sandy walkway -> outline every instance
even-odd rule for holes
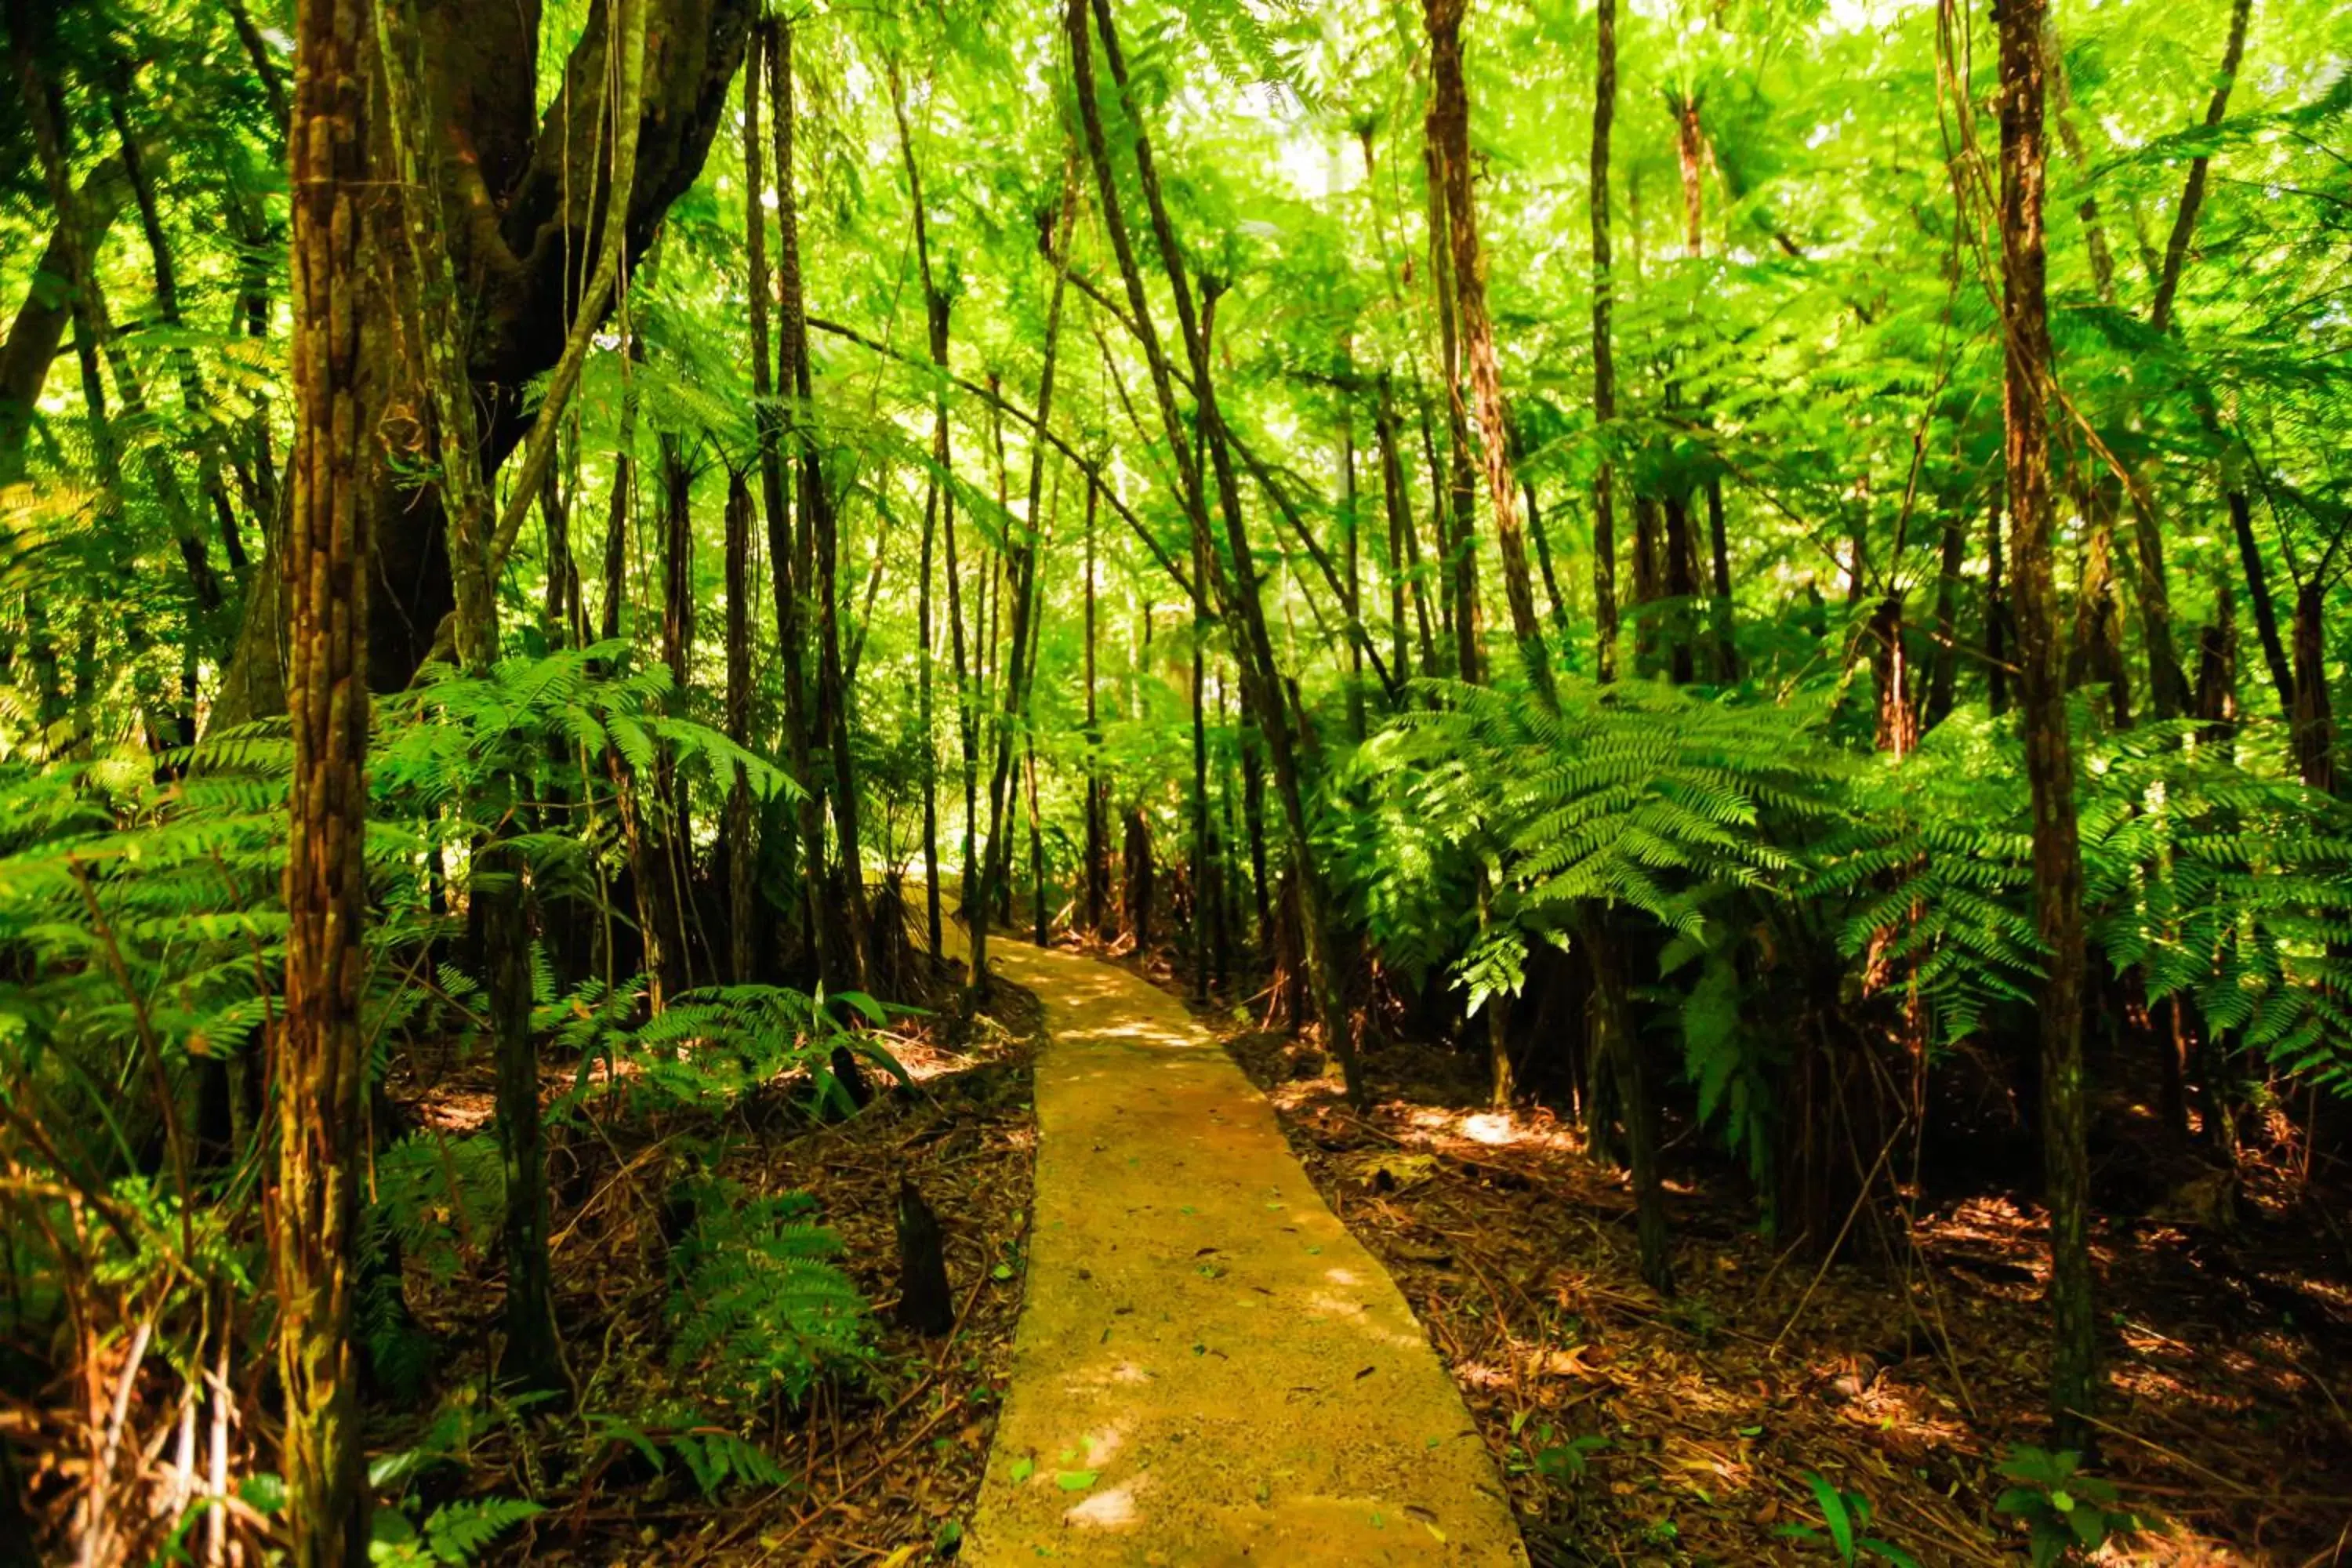
[[[992,968],[1039,995],[1053,1038],[1035,1071],[1039,1146],[1032,1248],[1011,1384],[963,1561],[996,1568],[1046,1560],[1107,1565],[1525,1563],[1525,1555],[1489,1458],[1453,1384],[1390,1278],[1328,1209],[1289,1152],[1264,1098],[1175,1000],[1113,966],[1010,941],[992,944]]]

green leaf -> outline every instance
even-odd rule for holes
[[[1065,1492],[1076,1492],[1084,1490],[1094,1485],[1098,1478],[1098,1471],[1091,1469],[1080,1470],[1066,1470],[1058,1472],[1055,1477],[1056,1485]]]
[[[1843,1496],[1839,1489],[1816,1472],[1807,1470],[1803,1475],[1823,1514],[1824,1521],[1841,1561],[1851,1563],[1853,1560],[1853,1526]]]

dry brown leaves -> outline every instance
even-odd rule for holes
[[[801,1408],[750,1413],[750,1435],[793,1479],[785,1489],[734,1489],[707,1501],[677,1463],[655,1473],[625,1442],[584,1443],[576,1419],[502,1426],[469,1450],[467,1493],[534,1497],[547,1510],[499,1542],[497,1561],[610,1565],[902,1563],[927,1560],[942,1531],[960,1523],[976,1493],[1005,1379],[1019,1300],[1035,1136],[1028,1079],[1041,1017],[1034,1000],[1017,992],[998,1000],[995,1018],[960,1050],[919,1032],[891,1044],[919,1082],[919,1091],[885,1093],[854,1121],[814,1128],[757,1103],[738,1108],[719,1173],[755,1194],[804,1191],[845,1245],[840,1263],[872,1303],[879,1328],[879,1373],[858,1386],[824,1387]],[[662,1307],[668,1291],[660,1213],[680,1138],[711,1139],[712,1126],[624,1127],[616,1122],[565,1138],[552,1163],[558,1314],[583,1410],[626,1412],[656,1408],[686,1390],[693,1372],[669,1366]],[[889,1324],[898,1286],[894,1202],[903,1174],[938,1213],[961,1319],[953,1335],[932,1341]],[[425,1325],[460,1352],[443,1368],[445,1387],[479,1379],[497,1302],[478,1279],[436,1288],[412,1275],[409,1294]]]
[[[1871,1500],[1875,1532],[1929,1565],[2021,1562],[2023,1534],[1991,1508],[2005,1483],[1992,1468],[2008,1444],[2041,1444],[2045,1356],[2037,1215],[2008,1200],[1982,1197],[1921,1218],[1905,1267],[1819,1266],[1765,1245],[1734,1200],[1683,1185],[1674,1194],[1679,1295],[1662,1301],[1639,1281],[1628,1192],[1547,1113],[1486,1114],[1444,1087],[1385,1100],[1361,1119],[1278,1037],[1243,1033],[1228,1043],[1276,1103],[1295,1149],[1332,1206],[1390,1267],[1454,1373],[1507,1480],[1538,1564],[1832,1562],[1829,1549],[1784,1537],[1784,1527],[1822,1523],[1805,1471]],[[2285,1262],[2210,1257],[2220,1245],[2164,1227],[2115,1228],[2099,1237],[2112,1390],[2100,1469],[2152,1528],[2107,1548],[2103,1560],[2175,1565],[2352,1563],[2352,1436],[2340,1356],[2352,1315],[2326,1316],[2329,1289]],[[1374,1062],[1376,1083],[1444,1083],[1445,1064],[1397,1051]],[[1580,1479],[1547,1480],[1534,1458],[1586,1437]],[[2302,1314],[2283,1321],[2284,1289]]]

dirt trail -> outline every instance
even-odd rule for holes
[[[1390,1278],[1326,1206],[1286,1147],[1269,1105],[1176,1000],[1111,965],[1009,941],[992,944],[992,968],[1040,997],[1052,1037],[1034,1071],[1039,1145],[1031,1254],[1010,1386],[963,1560],[991,1568],[1049,1560],[1102,1565],[1525,1563],[1526,1556],[1489,1456],[1453,1384]]]

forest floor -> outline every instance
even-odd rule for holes
[[[905,1563],[953,1549],[979,1481],[1008,1374],[1035,1144],[1030,1079],[1039,1039],[1037,1002],[1019,988],[1003,987],[985,1018],[951,1046],[945,1016],[914,1020],[887,1043],[916,1080],[913,1089],[886,1089],[856,1118],[816,1126],[788,1103],[792,1085],[772,1086],[775,1104],[746,1104],[718,1127],[703,1119],[564,1135],[557,1155],[552,1227],[558,1318],[582,1397],[556,1422],[472,1421],[459,1473],[467,1491],[534,1496],[546,1509],[499,1541],[496,1562],[681,1568],[699,1565]],[[870,1373],[820,1384],[804,1408],[734,1412],[721,1431],[747,1422],[786,1479],[733,1483],[709,1499],[674,1455],[657,1472],[598,1413],[621,1413],[659,1442],[667,1436],[637,1413],[698,1404],[719,1420],[701,1386],[703,1369],[673,1357],[662,1207],[684,1144],[722,1152],[712,1173],[755,1195],[803,1192],[815,1202],[813,1217],[841,1238],[840,1266],[873,1305],[877,1334]],[[895,1202],[901,1178],[912,1183],[938,1215],[959,1318],[952,1335],[929,1339],[890,1322],[899,1284]],[[411,1259],[407,1294],[419,1320],[448,1353],[435,1376],[447,1387],[482,1383],[497,1320],[497,1293],[423,1273]],[[487,1087],[473,1074],[430,1086],[395,1085],[428,1126],[460,1131],[488,1121]]]
[[[1492,1113],[1470,1054],[1408,1043],[1369,1054],[1376,1105],[1360,1117],[1299,1044],[1227,1014],[1189,1025],[1161,964],[1103,964],[1007,941],[992,954],[1003,984],[978,1029],[918,1019],[889,1042],[919,1080],[841,1125],[811,1125],[781,1098],[698,1122],[575,1129],[552,1160],[558,1311],[581,1401],[557,1422],[472,1417],[460,1455],[415,1483],[428,1506],[451,1490],[535,1496],[547,1509],[501,1541],[495,1560],[585,1565],[912,1564],[954,1554],[986,1563],[992,1522],[1030,1516],[1071,1562],[1113,1563],[1066,1519],[1135,1502],[1120,1468],[1150,1457],[1164,1504],[1185,1467],[1152,1424],[1313,1405],[1315,1357],[1279,1339],[1243,1365],[1233,1355],[1255,1337],[1234,1317],[1276,1240],[1313,1247],[1369,1309],[1395,1281],[1399,1372],[1423,1332],[1454,1378],[1536,1564],[1730,1564],[1831,1562],[1830,1546],[1782,1533],[1823,1523],[1808,1472],[1869,1500],[1872,1531],[1928,1566],[2021,1562],[2023,1531],[1993,1510],[2004,1447],[2041,1442],[2045,1334],[2039,1215],[2027,1198],[1989,1192],[1921,1206],[1908,1272],[1816,1262],[1767,1244],[1731,1180],[1691,1158],[1696,1140],[1669,1137],[1678,1296],[1663,1301],[1638,1280],[1628,1192],[1548,1110]],[[2098,1467],[2147,1527],[2105,1549],[2104,1562],[2340,1568],[2352,1561],[2352,1271],[2337,1229],[2281,1171],[2251,1163],[2232,1229],[2143,1218],[2096,1234],[2110,1389]],[[671,1355],[662,1205],[688,1144],[751,1194],[809,1193],[880,1327],[870,1373],[821,1386],[804,1409],[734,1414],[789,1479],[704,1496],[679,1463],[653,1470],[595,1415],[693,1402],[700,1370]],[[478,1385],[496,1346],[497,1296],[473,1283],[491,1237],[457,1224],[466,1267],[453,1279],[409,1260],[408,1300],[442,1350],[441,1386]],[[904,1175],[940,1214],[960,1324],[944,1341],[888,1326],[898,1279],[892,1215]],[[1213,1037],[1265,1092],[1284,1135],[1236,1076],[1187,1104],[1103,1073],[1108,1060],[1192,1052]],[[1278,1171],[1234,1214],[1202,1214],[1210,1184],[1170,1163],[1255,1114],[1263,1135],[1247,1157]],[[1101,1079],[1089,1116],[1132,1129],[1065,1139],[1070,1182],[1052,1178],[1055,1057],[1045,1036],[1056,992],[1089,1011],[1056,1023],[1072,1079]],[[448,1133],[486,1125],[488,1089],[472,1072],[391,1086],[406,1114]],[[1485,1542],[1416,1496],[1382,1521],[1391,1553]],[[1071,1373],[1149,1365],[1148,1329],[1218,1384],[1072,1385]],[[1224,1479],[1255,1493],[1281,1484],[1260,1447]],[[1178,1225],[1202,1230],[1184,1258],[1143,1241]],[[1111,1245],[1156,1261],[1150,1279],[1104,1267]],[[1092,1439],[1121,1418],[1123,1452],[1062,1440],[1066,1425]],[[1401,1494],[1427,1481],[1430,1458],[1393,1459]],[[1221,1558],[1147,1545],[1134,1560],[1184,1564]],[[1351,1367],[1335,1396],[1392,1389]],[[1005,1395],[1058,1377],[1072,1400]],[[1285,1231],[1317,1215],[1331,1234],[1304,1242]],[[1014,1347],[1026,1297],[1037,1341]],[[1366,1268],[1330,1261],[1360,1242]],[[1504,1563],[1508,1547],[1453,1560]]]
[[[1870,1531],[1927,1565],[2020,1562],[2025,1532],[1992,1507],[2008,1482],[1993,1472],[2006,1445],[2046,1443],[2041,1413],[2046,1335],[2040,1216],[2025,1199],[1986,1194],[1918,1215],[1909,1284],[1877,1267],[1815,1264],[1767,1245],[1740,1203],[1670,1175],[1679,1294],[1664,1301],[1639,1280],[1629,1192],[1546,1110],[1496,1115],[1484,1104],[1483,1061],[1424,1047],[1389,1047],[1368,1060],[1378,1103],[1360,1117],[1296,1042],[1227,1021],[1227,1047],[1273,1100],[1292,1145],[1330,1205],[1393,1275],[1452,1369],[1504,1472],[1537,1563],[1718,1564],[1833,1561],[1829,1542],[1781,1533],[1824,1523],[1807,1471],[1869,1500]],[[2106,1545],[2100,1561],[2326,1568],[2352,1562],[2352,1296],[2340,1235],[2289,1205],[2277,1173],[2252,1167],[2232,1234],[2143,1221],[2096,1235],[2110,1393],[2097,1462],[2146,1528]]]

